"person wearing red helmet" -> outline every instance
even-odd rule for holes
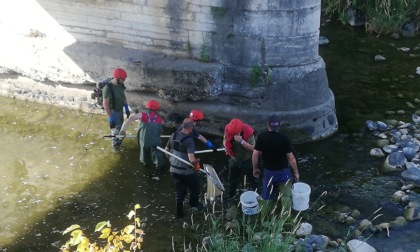
[[[157,149],[160,144],[161,137],[162,131],[162,126],[163,118],[156,112],[160,108],[160,104],[154,100],[150,100],[146,102],[146,107],[147,111],[138,113],[129,117],[127,124],[135,120],[139,120],[137,138],[139,143],[140,149],[140,156],[139,160],[144,166],[148,166],[154,164],[157,169],[162,170],[165,165],[165,160],[162,152]]]
[[[236,190],[238,185],[238,181],[245,176],[253,191],[258,187],[258,183],[256,179],[253,175],[252,164],[252,153],[254,149],[255,142],[254,131],[252,127],[247,124],[242,122],[241,119],[233,118],[225,127],[223,143],[225,147],[226,155],[230,156],[229,161],[229,170],[228,179],[229,183],[228,198],[231,199],[236,196]]]
[[[127,99],[125,95],[125,89],[124,82],[127,77],[126,71],[120,68],[116,68],[113,72],[113,77],[110,81],[110,85],[105,85],[102,92],[103,98],[103,105],[105,112],[108,117],[108,121],[113,135],[117,135],[121,129],[124,119],[123,112],[123,108],[125,108],[127,118],[131,115],[128,106]],[[121,144],[123,139],[118,138],[114,137],[112,144],[114,148],[118,148]]]
[[[213,152],[217,152],[217,147],[209,140],[208,140],[195,129],[195,127],[194,127],[192,132],[191,137],[199,139],[201,142],[205,144],[207,148],[212,149],[213,149]],[[189,119],[190,119],[194,122],[194,126],[199,125],[202,120],[204,119],[204,115],[202,111],[195,109],[193,111],[192,109],[189,115]],[[182,129],[182,127],[180,126],[177,131],[181,131]]]

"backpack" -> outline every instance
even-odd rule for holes
[[[98,108],[104,109],[103,104],[103,96],[102,91],[105,86],[109,84],[112,79],[113,78],[107,78],[101,81],[96,84],[96,87],[91,94],[91,98],[96,100],[94,106]],[[112,99],[113,102],[114,100],[114,95],[112,87],[112,85],[109,85],[110,90]]]

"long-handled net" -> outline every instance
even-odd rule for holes
[[[226,190],[225,189],[219,178],[213,168],[212,169],[213,171],[211,172],[204,170],[200,168],[199,171],[205,174],[210,181],[218,190],[222,191]],[[187,161],[162,148],[159,146],[158,145],[157,149],[179,160],[192,167],[194,167],[194,165]],[[212,167],[210,166],[205,164],[204,167]]]
[[[210,173],[210,176],[207,176],[207,198],[211,199],[212,200],[216,198],[218,196],[222,195],[224,189],[222,190],[218,188],[221,187],[223,187],[223,185],[220,180],[215,170],[211,165],[205,164],[204,163],[204,168],[209,175]],[[220,186],[218,187],[216,186],[216,184]]]

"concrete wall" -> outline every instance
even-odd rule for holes
[[[162,103],[162,113],[166,115],[175,112],[185,115],[193,108],[203,109],[210,126],[202,130],[219,135],[224,124],[234,117],[238,117],[258,128],[264,128],[265,116],[275,113],[283,117],[287,126],[299,133],[295,135],[303,141],[316,140],[334,133],[337,127],[333,94],[329,88],[323,60],[318,56],[318,45],[320,18],[320,0],[252,0],[152,0],[16,0],[0,2],[1,13],[0,18],[0,72],[8,85],[3,87],[0,93],[18,98],[29,92],[15,93],[11,90],[19,90],[19,83],[13,84],[14,76],[25,76],[40,83],[39,87],[64,85],[72,87],[84,96],[90,96],[85,84],[94,83],[99,79],[110,75],[113,68],[121,67],[127,70],[129,76],[126,82],[131,107],[141,109],[147,99],[154,98]],[[61,97],[57,95],[49,88],[50,96]],[[210,63],[201,63],[206,55]],[[56,93],[63,92],[56,87]]]

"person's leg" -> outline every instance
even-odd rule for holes
[[[124,121],[124,118],[122,113],[117,111],[112,111],[112,117],[114,121],[115,127],[115,131],[117,135],[120,132],[122,125]],[[113,145],[116,149],[117,148],[122,144],[123,138],[118,138],[114,137],[113,140]]]
[[[175,173],[171,173],[172,180],[176,190],[175,194],[176,206],[176,215],[179,219],[180,218],[184,216],[183,207],[183,203],[185,199],[185,197],[187,193],[187,187],[184,181],[182,180],[185,180],[184,175],[180,175]]]
[[[151,149],[152,148],[146,148],[143,146],[141,146],[140,161],[140,162],[144,164],[144,166],[148,166],[152,164]]]
[[[286,183],[279,185],[279,191],[281,195],[281,202],[282,212],[288,211],[290,214],[292,203],[292,180],[288,180]]]
[[[246,180],[249,187],[254,191],[259,187],[258,180],[258,179],[253,176],[253,169],[252,160],[250,157],[250,159],[243,161],[240,165],[240,170],[244,171],[245,177],[246,175]]]
[[[261,206],[261,219],[263,220],[269,217],[275,205],[276,200],[278,193],[278,188],[274,183],[275,173],[264,168],[262,181]]]
[[[166,163],[163,152],[159,150],[155,147],[151,147],[151,154],[153,162],[155,165],[157,169],[162,170],[164,169]]]
[[[230,158],[229,161],[229,170],[228,179],[229,183],[228,196],[229,198],[233,198],[236,194],[237,184],[238,184],[238,180],[240,176],[239,162],[235,161],[234,159]]]
[[[190,190],[190,195],[189,202],[191,207],[200,207],[199,200],[200,193],[201,187],[200,179],[197,173],[193,173],[195,174],[187,175],[188,185],[188,186]]]

